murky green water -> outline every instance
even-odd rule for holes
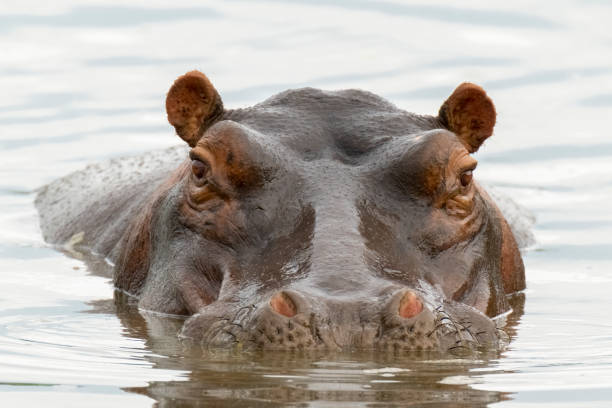
[[[151,406],[157,401],[160,406],[427,406],[608,407],[612,402],[612,209],[612,143],[609,118],[612,107],[612,3],[603,1],[485,2],[458,3],[349,0],[324,1],[130,2],[66,2],[5,2],[0,9],[0,406]],[[42,243],[33,202],[35,188],[91,162],[178,144],[163,112],[165,93],[175,77],[196,67],[211,77],[228,107],[247,106],[284,89],[306,85],[330,89],[357,87],[381,94],[403,108],[420,113],[433,113],[458,83],[468,80],[482,84],[496,103],[499,116],[495,136],[479,151],[477,177],[507,194],[536,214],[536,247],[525,253],[528,288],[509,321],[513,340],[506,351],[452,359],[431,355],[398,356],[371,353],[323,354],[204,352],[186,349],[174,336],[181,322],[116,306],[109,280],[91,273],[83,262],[65,256]]]

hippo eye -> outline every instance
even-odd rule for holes
[[[208,172],[209,168],[209,166],[205,163],[199,160],[195,159],[193,160],[192,161],[191,166],[192,174],[199,180],[205,177]]]
[[[466,187],[471,183],[473,175],[472,174],[472,170],[467,170],[461,174],[460,179],[461,185],[464,187]]]

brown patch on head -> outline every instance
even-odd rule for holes
[[[262,152],[260,146],[250,141],[248,137],[237,124],[224,122],[219,124],[207,134],[207,136],[199,141],[192,151],[191,156],[201,158],[209,164],[213,181],[224,189],[228,195],[231,191],[260,186],[263,181],[263,172],[261,160]]]
[[[188,162],[184,162],[152,193],[143,207],[138,213],[137,217],[126,231],[122,238],[121,252],[119,255],[115,269],[114,278],[115,286],[133,295],[138,295],[147,276],[150,264],[151,240],[151,234],[152,220],[156,210],[170,189],[185,176],[189,168]]]
[[[470,153],[477,151],[483,142],[492,135],[494,126],[496,121],[496,111],[493,103],[486,93],[480,86],[470,83],[464,83],[458,86],[450,97],[444,102],[439,111],[439,117],[444,126],[455,133],[466,147]]]
[[[445,168],[447,165],[449,152],[452,151],[452,146],[462,147],[457,141],[455,136],[449,132],[440,130],[430,132],[418,138],[417,144],[410,149],[398,162],[391,167],[391,175],[399,187],[419,196],[433,200],[441,186],[445,177]]]
[[[443,180],[443,169],[438,166],[433,165],[424,169],[423,174],[423,178],[422,182],[421,189],[425,194],[433,197],[440,186],[440,184]]]
[[[273,163],[255,139],[240,124],[226,120],[214,125],[189,153],[192,163],[200,163],[194,166],[183,191],[185,199],[181,205],[182,221],[196,230],[208,239],[230,245],[243,241],[247,235],[246,226],[248,222],[241,198],[251,194],[253,190],[263,185],[265,176],[270,176],[269,162]]]
[[[501,250],[500,271],[504,292],[508,294],[526,289],[525,272],[523,261],[513,233],[501,211],[490,196],[485,189],[479,187],[478,190],[480,194],[489,204],[494,209],[496,217],[499,221],[501,229]]]
[[[175,127],[177,134],[191,146],[195,145],[206,129],[222,116],[224,110],[221,98],[207,77],[199,71],[191,71],[178,78],[170,89],[166,99],[166,109],[169,123]]]
[[[514,236],[508,224],[499,211],[502,227],[502,240],[501,263],[501,272],[505,294],[508,294],[522,290],[526,288],[525,278],[524,265]]]
[[[455,135],[447,131],[439,131],[435,133],[430,133],[423,138],[420,146],[410,152],[406,159],[402,161],[400,170],[395,176],[412,191],[429,200],[435,208],[444,208],[447,204],[449,199],[455,198],[459,201],[452,204],[457,208],[461,207],[463,214],[468,212],[472,198],[468,197],[471,189],[472,171],[476,168],[477,162],[469,153]]]

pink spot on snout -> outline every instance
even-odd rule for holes
[[[423,310],[423,305],[421,301],[415,293],[408,290],[404,295],[400,301],[398,312],[401,317],[406,318],[411,318],[419,314]]]
[[[297,312],[297,308],[295,304],[288,294],[284,292],[279,292],[270,299],[270,305],[274,311],[282,315],[287,317],[291,317],[295,316]]]

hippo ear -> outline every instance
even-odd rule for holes
[[[169,91],[166,100],[166,109],[169,123],[174,126],[178,135],[193,148],[206,129],[221,117],[224,111],[222,101],[216,90],[207,77],[199,71],[191,71],[176,79]]]
[[[439,111],[439,117],[444,126],[455,133],[463,143],[470,153],[477,151],[481,145],[487,138],[491,136],[496,120],[496,111],[493,103],[486,93],[480,86],[470,83],[463,83],[457,87],[450,97],[444,102]]]

